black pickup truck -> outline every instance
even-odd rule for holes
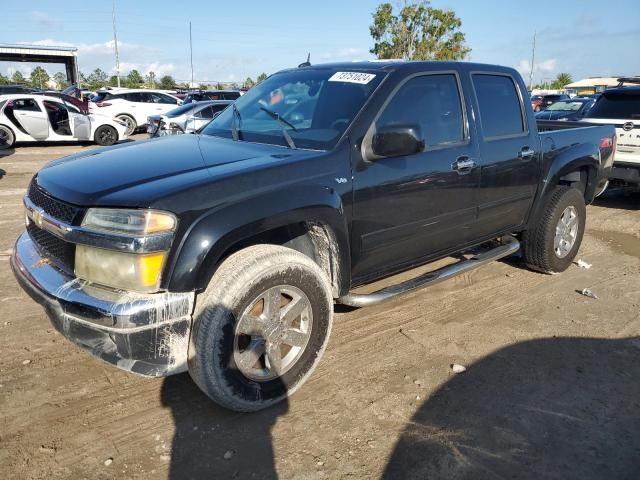
[[[334,301],[358,308],[383,301],[519,251],[525,264],[541,272],[560,272],[569,267],[580,245],[585,226],[585,208],[605,187],[616,146],[613,126],[560,129],[552,123],[540,134],[522,78],[512,68],[468,63],[420,62],[372,62],[308,66],[278,72],[245,94],[198,133],[137,142],[77,154],[51,162],[35,175],[24,198],[27,228],[17,241],[11,263],[19,283],[47,312],[57,330],[85,350],[121,368],[143,375],[160,376],[188,370],[199,387],[215,401],[235,411],[255,411],[277,402],[298,388],[313,371],[327,344],[332,325]],[[354,293],[353,288],[456,253],[462,261],[371,293]]]

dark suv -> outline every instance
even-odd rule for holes
[[[200,91],[193,91],[188,93],[184,100],[184,104],[201,101],[218,100],[231,100],[233,101],[237,99],[241,96],[241,92],[234,90],[202,90]]]
[[[535,95],[531,97],[531,104],[534,111],[538,112],[547,108],[551,105],[559,101],[565,100],[569,100],[571,98],[565,94],[552,94],[550,95]]]
[[[0,85],[0,95],[19,94],[27,94],[32,93],[38,91],[32,88],[21,85]]]

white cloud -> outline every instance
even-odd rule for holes
[[[558,60],[554,58],[534,62],[533,75],[534,83],[544,80],[551,80],[558,74]],[[531,73],[531,61],[522,59],[515,67],[527,82]]]
[[[30,15],[31,19],[33,23],[42,28],[52,28],[61,26],[62,24],[59,20],[44,12],[40,11],[32,11]]]
[[[341,48],[334,51],[322,53],[319,58],[326,61],[345,60],[367,59],[371,57],[370,53],[366,49],[351,47]]]

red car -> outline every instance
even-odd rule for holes
[[[563,100],[568,100],[571,98],[565,94],[553,94],[551,95],[535,95],[531,97],[531,104],[534,111],[538,112],[547,108],[554,103]]]

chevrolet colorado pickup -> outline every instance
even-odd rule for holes
[[[188,371],[199,387],[213,400],[232,410],[252,411],[267,407],[295,391],[309,377],[325,350],[332,326],[334,302],[359,307],[378,303],[519,251],[526,265],[541,272],[560,272],[569,267],[580,245],[585,226],[585,206],[606,186],[615,148],[615,130],[610,125],[539,132],[524,83],[515,70],[498,66],[448,62],[372,62],[305,66],[276,73],[246,93],[197,134],[160,138],[80,153],[51,162],[34,176],[24,198],[27,229],[18,239],[10,263],[20,284],[46,311],[56,329],[75,344],[109,363],[138,374],[159,376]],[[457,263],[368,294],[352,291],[355,287],[452,255],[464,258]]]

